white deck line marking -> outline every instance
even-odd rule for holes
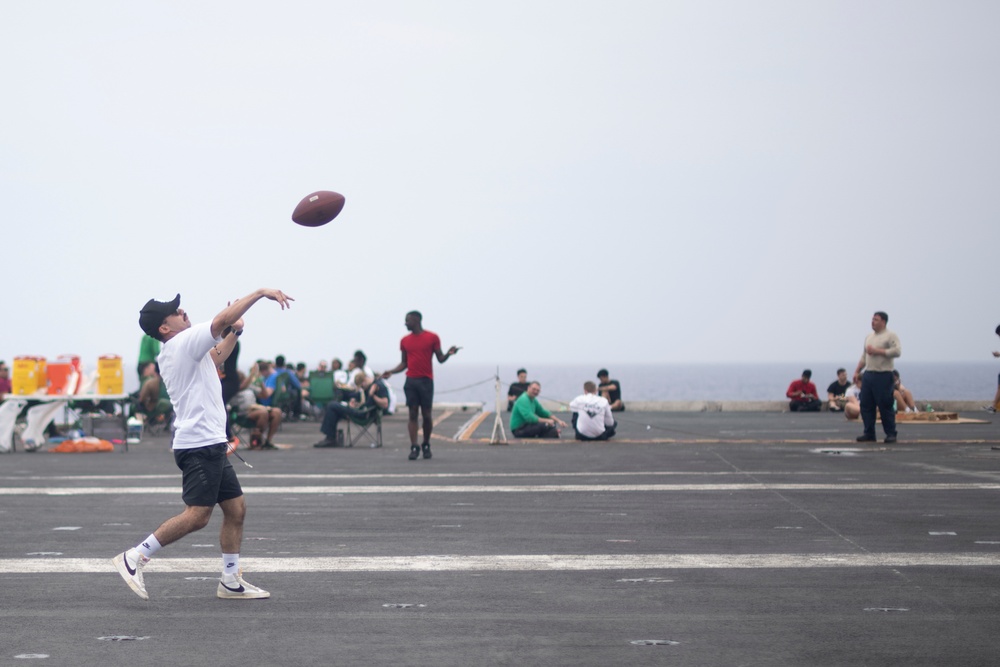
[[[895,483],[793,484],[746,483],[742,484],[645,484],[623,485],[598,484],[570,485],[474,485],[461,485],[445,486],[435,485],[361,486],[242,486],[246,494],[343,494],[436,493],[520,493],[573,492],[596,493],[727,491],[879,491],[906,490],[929,491],[958,490],[1000,490],[1000,483]],[[60,496],[95,495],[180,494],[180,486],[163,487],[0,487],[0,495],[37,495]]]
[[[933,566],[946,567],[1000,567],[1000,554],[962,553],[881,553],[861,554],[819,553],[812,554],[700,554],[526,555],[421,555],[394,557],[300,557],[294,558],[246,557],[240,560],[246,572],[291,573],[324,572],[408,572],[645,570],[658,569],[773,569],[899,567]],[[0,559],[0,574],[45,574],[116,573],[110,558],[23,558],[19,559]],[[169,573],[212,573],[219,569],[217,558],[154,558],[144,569],[144,574]]]
[[[616,472],[490,473],[484,472],[462,473],[420,473],[384,474],[380,473],[360,474],[266,474],[241,470],[240,479],[276,479],[333,480],[374,479],[470,479],[556,477],[620,477],[643,476],[724,476],[779,475],[797,476],[802,475],[823,475],[844,474],[843,471],[832,472],[810,471],[749,471],[739,472],[730,470],[709,472],[659,471]],[[134,480],[180,479],[181,474],[106,475],[0,476],[0,481],[41,481]]]

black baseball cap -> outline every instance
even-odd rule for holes
[[[171,301],[163,302],[150,299],[143,307],[140,311],[139,324],[141,329],[150,336],[158,340],[162,340],[159,329],[166,317],[176,313],[180,302],[180,296],[178,293]]]

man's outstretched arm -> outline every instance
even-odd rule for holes
[[[290,302],[295,300],[279,290],[266,288],[261,288],[246,296],[233,302],[215,316],[212,322],[211,331],[213,337],[218,338],[226,329],[231,327],[242,318],[245,313],[258,301],[263,298],[278,302],[283,310],[290,307]]]

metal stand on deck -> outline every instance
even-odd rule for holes
[[[495,419],[491,436],[490,444],[508,444],[503,423],[501,384],[498,367],[495,377],[495,390],[496,394],[495,411]]]

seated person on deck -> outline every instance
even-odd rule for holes
[[[572,422],[577,440],[591,441],[598,440],[607,440],[615,435],[617,424],[612,415],[609,403],[605,398],[597,394],[597,386],[592,381],[586,381],[584,385],[584,393],[570,401],[569,408],[572,412]]]
[[[237,416],[253,424],[249,446],[253,449],[278,449],[273,443],[273,438],[281,424],[283,415],[280,409],[259,404],[252,384],[252,379],[245,376],[242,372],[238,372],[240,380],[240,389],[230,401],[229,406],[236,411]]]
[[[815,386],[811,381],[812,370],[807,369],[802,372],[801,378],[792,382],[786,392],[786,397],[790,399],[789,407],[792,412],[805,411],[819,411],[822,404],[818,396],[817,390]]]
[[[600,369],[597,373],[597,377],[599,381],[598,388],[599,394],[609,402],[612,411],[616,412],[625,410],[625,406],[622,399],[622,394],[620,382],[614,379],[609,379],[609,372],[605,369]]]
[[[832,383],[828,386],[828,407],[831,412],[842,411],[846,403],[846,392],[851,386],[851,382],[848,381],[846,369],[840,367],[837,371],[837,380]]]
[[[537,398],[540,393],[540,382],[531,382],[525,392],[518,397],[514,404],[510,420],[510,428],[514,436],[518,438],[560,438],[559,426],[564,427],[568,425],[553,415],[540,404]]]
[[[141,383],[138,398],[139,410],[145,416],[147,423],[152,424],[167,422],[172,412],[172,406],[164,384],[159,374],[157,364],[153,362],[146,362],[141,369]]]
[[[521,368],[517,370],[516,376],[517,374],[518,381],[509,385],[507,400],[507,411],[511,412],[513,408],[513,404],[520,395],[525,392],[528,386],[526,369]]]
[[[849,420],[857,420],[860,416],[860,393],[863,375],[859,374],[854,377],[852,384],[845,393],[845,405],[844,409],[845,417]]]
[[[907,413],[918,412],[913,396],[912,392],[901,384],[900,376],[898,370],[893,370],[894,382],[893,395],[896,402],[896,408],[897,412],[903,411]]]
[[[337,438],[338,423],[342,419],[362,419],[375,410],[385,411],[389,406],[389,398],[387,386],[382,378],[374,379],[367,376],[363,370],[358,370],[353,378],[360,395],[364,396],[364,401],[359,403],[358,399],[351,398],[348,404],[335,401],[328,403],[325,409],[324,416],[320,429],[325,438],[312,446],[319,448],[339,447],[344,445]]]

